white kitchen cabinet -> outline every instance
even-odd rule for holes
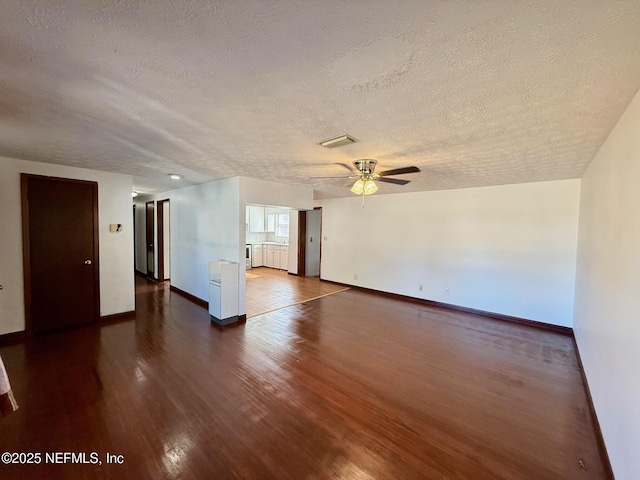
[[[253,244],[252,247],[252,267],[261,267],[264,265],[263,254],[264,250],[264,246],[260,244]]]
[[[274,255],[273,268],[278,269],[280,268],[280,251],[279,246],[274,245],[273,248]]]
[[[209,311],[211,320],[221,325],[225,325],[237,321],[238,311],[238,271],[239,273],[238,263],[226,261],[217,261],[209,263]]]
[[[276,252],[277,246],[273,245],[266,245],[266,266],[270,268],[278,268],[279,266],[279,255],[277,261],[278,266],[276,266]]]
[[[289,247],[288,245],[270,244],[264,244],[263,249],[263,266],[277,269],[288,270],[288,257]],[[255,252],[254,254],[254,260],[255,258]]]
[[[248,212],[249,210],[249,232],[256,233],[260,233],[265,232],[265,207],[249,205]]]
[[[267,212],[266,217],[266,232],[271,232],[269,233],[275,232],[276,220],[276,214],[268,214]]]

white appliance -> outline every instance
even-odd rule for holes
[[[246,244],[246,264],[245,268],[249,270],[252,266],[252,245],[250,244]]]
[[[209,310],[211,321],[221,325],[227,325],[238,321],[238,302],[239,298],[238,287],[238,280],[239,266],[237,262],[221,261],[216,261],[209,264],[210,287]]]

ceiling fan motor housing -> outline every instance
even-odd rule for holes
[[[353,162],[356,169],[364,175],[373,175],[374,171],[377,164],[377,160],[371,159],[360,159]]]

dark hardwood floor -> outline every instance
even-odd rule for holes
[[[0,479],[93,479],[97,478],[166,479],[596,479],[605,477],[571,338],[561,335],[468,314],[380,296],[353,289],[249,319],[246,324],[221,331],[211,326],[207,311],[168,290],[165,284],[137,286],[137,319],[48,334],[0,349],[21,410],[0,420],[0,452],[43,452],[40,465],[0,465]],[[45,463],[44,452],[97,452],[103,465]],[[105,464],[107,453],[123,456],[123,464]]]

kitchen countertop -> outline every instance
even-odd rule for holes
[[[262,242],[248,243],[248,245],[272,245],[289,246],[289,244],[288,243],[276,242],[272,242],[264,241],[266,242]]]

